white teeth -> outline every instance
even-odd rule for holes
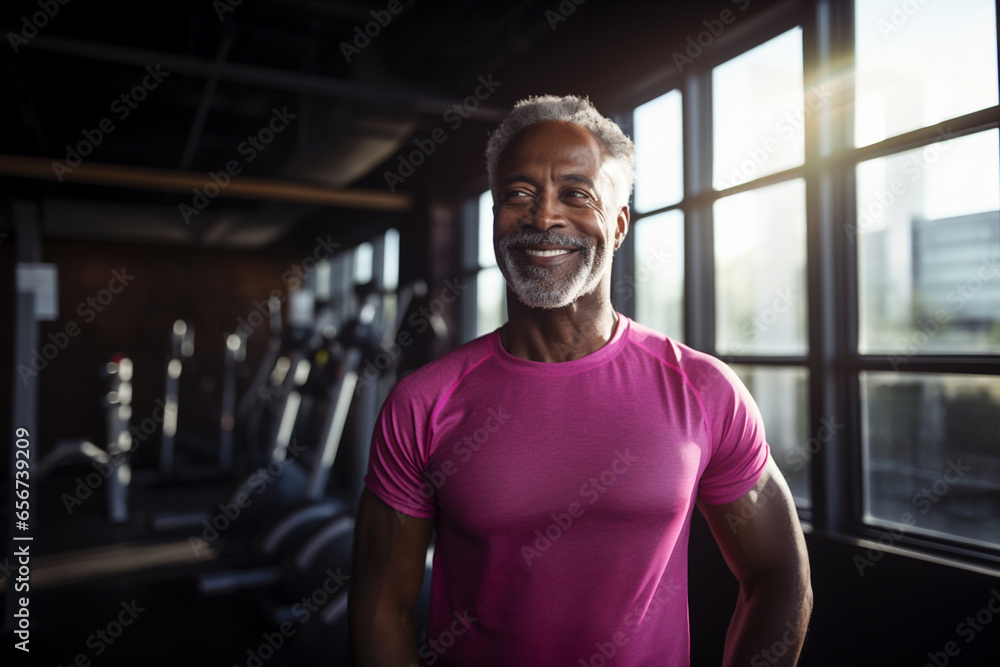
[[[538,250],[527,248],[525,250],[528,255],[542,257],[551,257],[567,254],[572,251],[567,249],[547,250]]]

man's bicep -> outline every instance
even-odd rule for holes
[[[809,569],[804,539],[791,492],[773,459],[769,457],[763,473],[753,488],[736,501],[720,505],[710,505],[701,501],[697,505],[707,521],[728,565],[741,583],[747,584],[789,569]]]
[[[355,594],[364,600],[366,606],[383,607],[390,604],[405,612],[412,611],[424,576],[426,554],[434,526],[434,520],[408,516],[392,508],[366,488],[363,492],[357,515],[354,548]]]

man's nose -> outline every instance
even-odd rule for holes
[[[532,227],[543,233],[553,227],[563,227],[567,225],[557,193],[549,191],[538,193],[523,223]]]

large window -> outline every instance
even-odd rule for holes
[[[683,340],[683,286],[684,282],[683,225],[684,219],[682,210],[672,209],[639,219],[634,225],[632,235],[636,251],[634,265],[630,275],[615,281],[614,296],[626,296],[634,292],[635,304],[635,320],[642,323],[679,340]]]
[[[894,3],[859,0],[855,3],[855,68],[854,146],[874,151],[855,150],[856,224],[847,228],[857,264],[857,316],[863,481],[862,519],[870,525],[905,525],[911,532],[1000,546],[1000,368],[1000,169],[996,106],[998,102],[996,6],[992,0],[968,0],[952,3],[921,3],[902,14]],[[976,122],[976,113],[990,110],[990,122]]]
[[[712,187],[721,194],[712,207],[715,277],[715,352],[745,361],[735,369],[756,398],[765,417],[765,428],[774,458],[786,476],[798,504],[807,508],[810,504],[808,471],[797,452],[808,439],[807,400],[808,372],[804,365],[808,346],[806,331],[806,190],[801,168],[804,163],[804,123],[806,110],[803,77],[802,29],[795,27],[711,69],[712,130]],[[784,366],[762,365],[754,356],[785,357]],[[761,182],[762,177],[783,174],[778,181]],[[748,189],[733,193],[733,188],[747,184]]]
[[[907,354],[918,350],[924,353],[1000,353],[1000,280],[994,280],[990,263],[1000,243],[1000,230],[996,213],[1000,206],[1000,181],[998,131],[994,130],[948,140],[861,162],[857,167],[858,214],[857,237],[859,288],[859,348],[862,353]]]
[[[634,298],[634,316],[636,321],[683,341],[684,242],[683,182],[682,93],[678,90],[673,90],[636,108],[632,119],[636,152],[636,180],[634,194],[634,209],[629,242],[625,247],[634,249],[634,257],[625,275],[615,280],[613,299],[617,308]]]
[[[727,39],[678,72],[666,76],[660,92],[636,94],[630,120],[638,155],[630,266],[636,274],[652,247],[661,246],[672,259],[665,272],[637,283],[626,311],[647,324],[729,362],[759,403],[775,460],[785,473],[804,519],[825,531],[875,536],[888,526],[904,527],[903,544],[951,555],[976,553],[978,558],[1000,562],[1000,249],[1000,148],[996,3],[992,0],[910,4],[889,0],[818,0],[781,5],[762,23],[733,26]]]
[[[493,244],[493,204],[491,191],[482,192],[467,212],[465,223],[465,274],[474,282],[475,290],[467,290],[463,304],[464,318],[462,328],[462,340],[467,341],[491,332],[501,326],[506,320],[506,294],[505,281],[497,265]]]
[[[710,98],[699,97],[694,85],[687,113],[698,115],[700,131],[685,131],[682,90],[674,90],[634,108],[633,120],[637,157],[635,244],[636,274],[643,265],[643,255],[655,247],[667,249],[672,261],[654,279],[636,280],[635,319],[668,335],[737,362],[735,369],[761,405],[770,444],[800,506],[810,506],[809,471],[798,451],[808,439],[808,338],[807,333],[805,139],[805,116],[818,101],[804,96],[802,30],[793,26],[745,52],[705,70],[698,83],[711,90]],[[702,226],[688,230],[688,258],[694,282],[713,292],[708,299],[690,296],[684,309],[685,211]],[[710,159],[695,166],[690,153],[711,145]],[[684,164],[683,136],[689,140],[689,164]],[[698,246],[711,248],[711,253],[690,252]],[[694,106],[708,102],[711,114]],[[704,281],[706,271],[712,271],[712,280]],[[685,335],[685,318],[692,320]],[[698,329],[697,321],[711,325]]]
[[[911,131],[940,124],[968,113],[997,105],[997,67],[995,3],[988,0],[960,0],[949,2],[900,3],[893,0],[858,0],[854,5],[855,68],[854,146],[865,146]]]

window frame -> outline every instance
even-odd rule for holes
[[[487,188],[469,196],[465,200],[461,216],[461,269],[460,276],[467,281],[468,287],[461,297],[460,334],[460,343],[468,342],[478,337],[478,321],[479,277],[484,271],[497,269],[497,262],[487,265],[479,263],[479,246],[481,227],[479,203],[480,198],[491,191]],[[507,296],[505,288],[501,301],[505,319]]]
[[[834,418],[844,426],[809,460],[811,507],[798,509],[808,531],[836,539],[870,543],[886,533],[884,527],[864,521],[864,456],[860,377],[864,371],[894,370],[899,373],[968,374],[1000,376],[1000,354],[924,354],[911,357],[903,369],[893,369],[890,354],[860,354],[858,350],[858,279],[857,242],[847,237],[856,227],[857,210],[855,172],[860,162],[1000,127],[1000,105],[970,113],[858,148],[854,146],[853,113],[834,114],[828,106],[804,118],[805,158],[803,165],[758,178],[719,191],[712,188],[712,69],[795,27],[802,28],[804,92],[826,81],[841,106],[854,107],[854,78],[834,75],[854,67],[854,0],[789,0],[775,5],[730,28],[681,73],[665,64],[664,72],[615,100],[616,119],[631,137],[632,109],[677,88],[682,95],[684,197],[677,204],[639,213],[633,209],[631,225],[668,210],[679,209],[684,213],[684,343],[716,356],[715,310],[714,203],[723,197],[798,178],[804,179],[806,192],[806,226],[807,352],[805,356],[720,355],[727,363],[761,367],[790,366],[808,369],[808,432],[818,433],[824,419]],[[960,566],[1000,569],[1000,549],[975,546],[960,538],[903,534],[891,549]],[[615,267],[619,277],[635,268],[635,246],[626,243]],[[622,304],[623,312],[634,317],[633,299]],[[941,136],[939,129],[946,124],[951,129]]]

